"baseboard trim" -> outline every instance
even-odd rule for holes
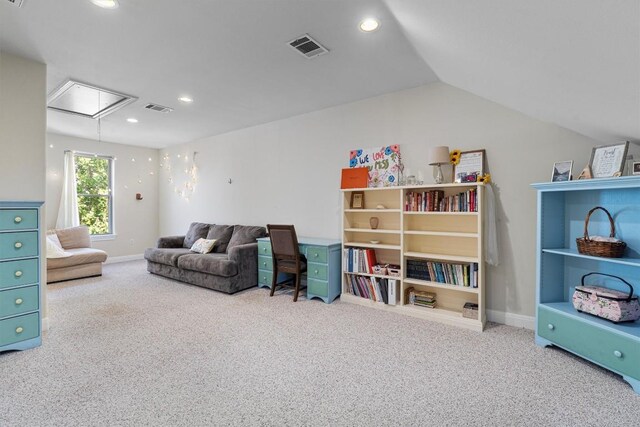
[[[49,321],[48,317],[44,317],[46,318],[42,318],[41,324],[41,328],[43,332],[47,331],[49,328]]]
[[[142,254],[135,254],[133,255],[120,256],[114,257],[110,257],[106,260],[105,264],[111,264],[125,262],[144,259],[144,255]]]
[[[494,310],[486,310],[487,318],[489,321],[515,327],[523,328],[531,330],[535,330],[535,317],[517,314]]]

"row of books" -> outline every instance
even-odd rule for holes
[[[422,260],[409,259],[406,266],[407,272],[407,278],[411,278],[421,280],[447,284],[457,286],[478,288],[478,263],[461,264],[447,263]]]
[[[407,192],[405,196],[405,211],[416,212],[477,212],[477,189],[471,189],[454,195],[446,196],[443,190],[434,190],[422,192]]]
[[[374,274],[374,266],[377,265],[375,250],[371,249],[345,248],[343,251],[343,265],[344,271],[349,272],[363,273]]]
[[[413,305],[429,308],[436,308],[436,294],[428,292],[420,291],[416,290],[412,287],[407,289],[409,303]]]
[[[392,305],[396,305],[397,296],[398,280],[394,279],[385,279],[372,277],[368,277],[356,275],[346,275],[348,288],[350,294],[369,299],[373,301]]]

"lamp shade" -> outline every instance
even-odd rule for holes
[[[428,155],[428,159],[429,165],[436,165],[449,163],[450,160],[449,155],[449,148],[446,146],[437,146],[435,147],[429,148]]]

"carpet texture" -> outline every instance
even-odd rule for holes
[[[339,302],[329,305],[316,300],[292,302],[291,294],[280,292],[270,299],[266,289],[253,289],[231,296],[147,274],[143,261],[104,266],[104,276],[48,286],[50,330],[45,334],[42,348],[0,355],[0,426],[123,426],[288,425],[361,426],[382,425],[637,426],[640,421],[640,399],[620,377],[562,351],[535,347],[531,331],[491,324],[483,334]]]

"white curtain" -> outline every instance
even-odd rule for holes
[[[64,173],[62,191],[58,215],[56,225],[57,229],[80,226],[77,199],[76,177],[75,170],[75,158],[73,152],[67,151],[64,158]]]

